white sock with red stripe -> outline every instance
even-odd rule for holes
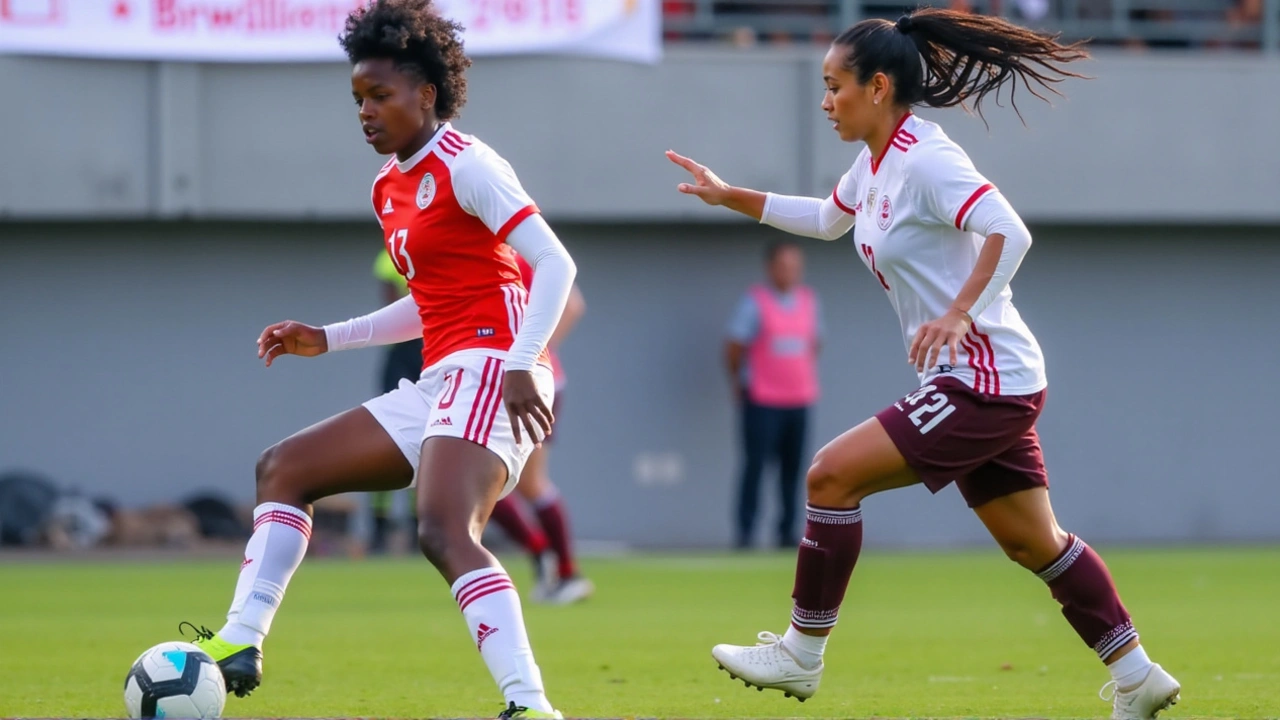
[[[233,644],[252,644],[259,647],[270,630],[271,623],[284,595],[288,582],[304,558],[312,529],[312,519],[300,509],[279,503],[263,503],[254,510],[254,531],[248,543],[226,624],[218,634],[226,641]]]
[[[555,711],[546,697],[539,668],[535,662],[523,620],[520,600],[515,588],[506,572],[500,567],[487,567],[464,574],[452,585],[452,590],[484,661],[507,702],[531,709],[549,713]]]

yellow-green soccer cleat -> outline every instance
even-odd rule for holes
[[[518,706],[512,701],[507,708],[498,716],[499,720],[564,720],[563,714],[559,711],[554,711],[550,713],[530,709],[522,706]]]
[[[223,675],[227,691],[239,697],[245,697],[258,687],[262,680],[262,652],[254,645],[235,645],[227,642],[206,627],[198,627],[188,622],[184,622],[179,625],[180,634],[184,626],[190,626],[197,634],[193,642],[212,658],[219,666]]]

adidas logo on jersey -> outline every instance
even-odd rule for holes
[[[478,637],[477,646],[478,649],[482,648],[483,642],[490,636],[498,631],[498,628],[491,627],[481,622],[478,626],[477,639]]]
[[[382,214],[390,214],[394,212],[391,200],[388,197],[382,209]]]
[[[453,426],[453,424],[450,417],[446,416],[435,420],[431,423],[431,427],[444,426]]]

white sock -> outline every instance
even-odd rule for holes
[[[270,628],[274,616],[283,598],[287,584],[305,556],[312,528],[311,518],[300,509],[279,503],[263,503],[254,510],[254,531],[247,545],[232,603],[227,616],[227,623],[218,634],[226,641],[233,644],[252,644],[260,647]]]
[[[546,697],[539,668],[535,662],[523,620],[519,596],[507,573],[500,567],[487,567],[464,574],[452,585],[452,590],[482,657],[506,701],[533,710],[550,713],[555,711]]]
[[[1129,689],[1138,685],[1145,679],[1153,664],[1148,657],[1144,649],[1139,645],[1123,657],[1107,666],[1112,678],[1116,682],[1119,689]]]
[[[796,630],[794,626],[788,626],[782,640],[783,646],[797,661],[805,669],[812,669],[821,664],[823,655],[829,636],[813,636],[804,634]]]

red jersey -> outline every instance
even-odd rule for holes
[[[463,135],[445,123],[421,150],[402,163],[393,157],[376,176],[371,193],[374,210],[384,231],[387,250],[415,300],[423,326],[423,362],[425,368],[458,351],[474,349],[509,350],[518,331],[528,301],[513,249],[504,240],[517,225],[538,210],[505,160],[473,136]]]

